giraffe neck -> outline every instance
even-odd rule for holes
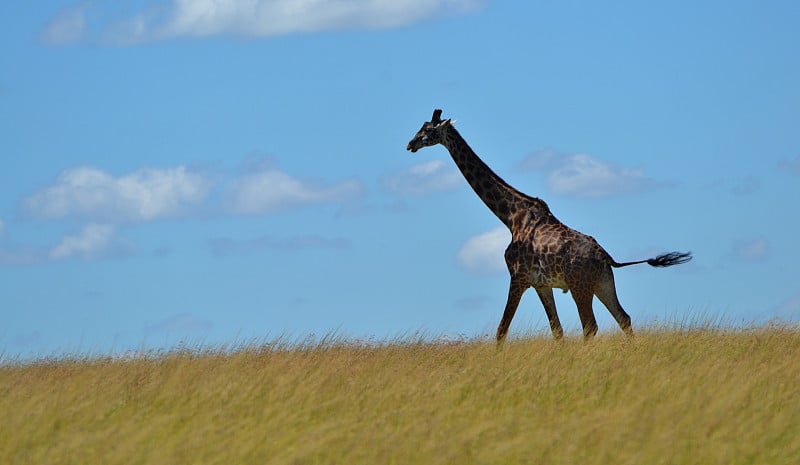
[[[476,154],[452,125],[448,125],[445,131],[442,143],[448,150],[459,169],[474,191],[485,204],[507,227],[511,228],[513,214],[522,208],[527,208],[534,202],[541,200],[525,195],[511,186],[489,168]]]

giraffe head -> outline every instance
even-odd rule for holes
[[[430,122],[425,122],[421,128],[407,145],[407,149],[413,153],[421,148],[431,146],[442,143],[444,128],[452,124],[451,119],[443,120],[441,118],[442,109],[435,109]]]

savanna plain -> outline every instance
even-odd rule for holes
[[[610,331],[586,343],[575,334],[559,343],[541,332],[510,339],[500,351],[489,337],[443,342],[431,337],[411,336],[380,342],[363,342],[334,337],[302,341],[276,340],[221,348],[183,347],[165,352],[114,356],[58,356],[25,361],[6,359],[0,366],[0,464],[495,464],[800,464],[800,326],[771,324],[741,329],[711,325],[643,328],[632,339]]]

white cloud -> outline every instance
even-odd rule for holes
[[[76,234],[65,236],[60,243],[51,249],[48,256],[52,260],[62,260],[75,257],[86,259],[96,258],[105,254],[111,251],[113,245],[114,231],[114,227],[110,225],[98,224],[89,224]]]
[[[585,154],[564,154],[548,149],[530,155],[519,165],[522,170],[538,171],[546,173],[548,186],[551,191],[557,194],[578,197],[600,197],[641,192],[665,186],[665,184],[657,181],[645,175],[644,170],[640,168],[626,168],[607,163]]]
[[[80,167],[63,171],[52,185],[44,188],[23,200],[21,207],[28,216],[46,220],[86,220],[87,225],[81,231],[64,236],[57,244],[49,246],[8,243],[4,240],[0,245],[0,265],[20,266],[70,259],[91,259],[126,256],[135,250],[131,244],[116,238],[116,225],[152,221],[184,215],[191,212],[214,211],[218,214],[263,214],[311,204],[343,202],[363,192],[364,187],[359,180],[346,180],[338,183],[322,185],[297,179],[267,165],[251,167],[245,174],[233,177],[222,174],[211,177],[188,170],[183,166],[167,169],[141,169],[118,178],[94,167]],[[298,235],[282,240],[264,238],[240,243],[222,241],[211,248],[219,253],[263,247],[286,250],[318,248],[342,249],[351,246],[347,239]],[[212,189],[228,203],[214,205],[209,199]],[[0,237],[4,235],[5,223],[0,219]]]
[[[90,223],[75,233],[66,235],[56,244],[52,246],[15,243],[0,245],[0,265],[9,266],[27,266],[50,262],[74,259],[89,260],[109,258],[118,258],[126,256],[133,252],[134,248],[131,244],[116,237],[116,229],[113,225]]]
[[[457,253],[457,263],[464,269],[470,272],[478,274],[491,274],[503,272],[507,269],[506,267],[504,255],[506,249],[511,240],[511,235],[507,228],[501,226],[485,233],[473,237],[468,239]]]
[[[80,6],[64,10],[58,14],[46,24],[40,33],[39,38],[44,44],[53,46],[64,45],[80,41],[85,35],[86,29],[85,8]]]
[[[201,37],[217,35],[232,35],[259,37],[344,29],[382,29],[399,27],[437,16],[476,10],[483,6],[485,0],[173,0],[156,2],[131,14],[127,18],[100,25],[105,40],[117,43],[128,44],[182,37]],[[62,12],[45,30],[61,28],[69,30],[70,23]],[[72,20],[77,23],[77,12],[84,13],[79,9],[75,9]],[[53,31],[48,34],[58,37]]]
[[[317,203],[340,202],[357,195],[362,192],[363,186],[359,181],[353,180],[343,181],[330,186],[318,186],[311,183],[302,181],[276,169],[269,168],[258,172],[246,174],[234,182],[231,208],[234,213],[247,214],[259,214],[270,213],[291,207]]]
[[[391,191],[406,195],[425,195],[437,191],[454,189],[462,184],[462,176],[456,167],[450,165],[439,159],[435,159],[412,166],[395,175],[389,177],[384,180],[385,187]]]
[[[202,202],[208,194],[211,184],[203,175],[190,172],[183,166],[167,169],[140,169],[126,176],[116,177],[94,167],[81,167],[64,171],[57,179],[54,185],[46,188],[25,199],[24,206],[27,212],[36,217],[47,219],[75,217],[107,222],[140,222],[175,216],[185,212],[188,207]]]
[[[741,241],[734,244],[734,255],[739,259],[746,262],[758,262],[766,260],[770,254],[770,243],[764,238],[757,238],[751,240]]]
[[[366,28],[371,29],[398,27],[439,13],[446,9],[461,9],[474,6],[475,1],[452,0],[446,1],[438,0],[268,0],[175,0],[173,18],[167,28],[167,34],[176,36],[191,35],[200,36],[227,33],[255,36],[265,36],[334,29]]]
[[[212,182],[211,177],[180,167],[166,169],[140,169],[127,175],[116,177],[96,168],[84,167],[65,170],[52,185],[44,188],[23,200],[22,210],[32,217],[49,220],[70,218],[85,219],[92,222],[113,224],[143,222],[176,217],[195,211],[212,208],[209,199],[213,188],[228,200],[222,212],[230,214],[266,214],[290,208],[319,203],[339,203],[358,195],[364,190],[363,184],[355,178],[332,184],[323,184],[302,180],[269,166],[260,167],[235,177],[220,175]]]
[[[620,194],[639,192],[655,185],[654,181],[646,177],[642,169],[632,169],[616,167],[602,162],[584,154],[576,154],[569,157],[565,163],[548,175],[548,184],[555,193],[583,197],[599,197]]]

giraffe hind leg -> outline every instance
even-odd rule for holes
[[[536,291],[541,301],[547,315],[553,336],[556,339],[563,339],[563,330],[557,312],[552,288],[536,288]]]
[[[597,333],[598,329],[597,323],[592,308],[592,300],[594,296],[592,292],[581,289],[577,289],[572,286],[570,286],[573,298],[576,304],[583,329],[583,334],[585,339],[591,339]]]
[[[616,292],[613,274],[610,269],[596,287],[595,294],[598,298],[609,311],[615,319],[622,330],[629,335],[633,334],[630,315],[625,312],[618,299]]]

